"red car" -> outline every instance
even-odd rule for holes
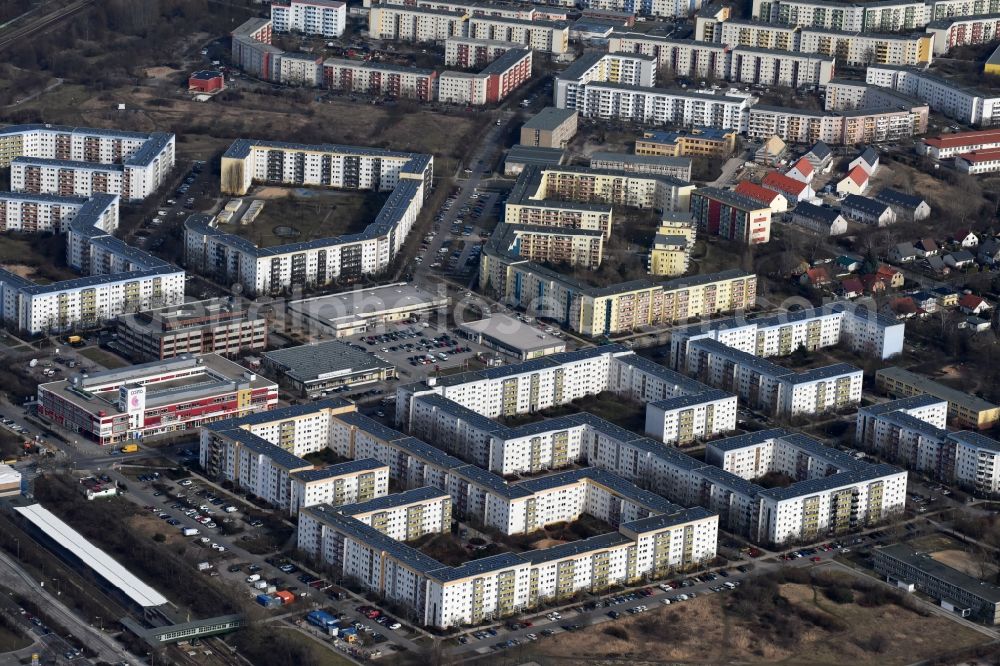
[[[814,556],[809,559],[813,562],[818,562],[822,561],[822,558],[818,556]]]

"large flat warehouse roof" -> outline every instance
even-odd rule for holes
[[[117,588],[137,604],[143,607],[153,607],[167,604],[168,600],[129,571],[106,553],[89,542],[78,532],[39,504],[34,504],[24,507],[15,507],[15,510],[63,548],[71,553],[99,575]]]
[[[459,327],[466,332],[477,334],[490,339],[506,347],[526,352],[560,346],[565,350],[565,342],[555,336],[547,334],[535,327],[503,314],[494,314],[487,318],[472,322],[459,323]]]
[[[399,283],[390,285],[304,299],[290,303],[289,309],[311,319],[336,329],[354,325],[366,319],[383,317],[389,314],[408,312],[417,312],[446,306],[449,302],[448,296],[436,294],[407,283]]]
[[[285,348],[264,353],[263,356],[269,364],[278,367],[289,377],[304,384],[342,376],[348,376],[380,369],[393,369],[395,366],[375,355],[352,347],[335,339],[317,343]]]

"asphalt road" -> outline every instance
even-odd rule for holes
[[[276,621],[289,616],[303,615],[310,610],[314,603],[346,614],[351,621],[360,621],[386,636],[389,641],[403,646],[410,650],[420,650],[407,630],[391,631],[360,616],[354,609],[363,602],[359,599],[343,599],[335,602],[320,591],[309,590],[296,578],[300,573],[286,574],[264,561],[267,555],[256,555],[242,548],[240,539],[245,534],[253,534],[257,528],[248,527],[241,535],[225,536],[198,523],[178,509],[172,509],[173,500],[168,500],[167,495],[155,496],[151,486],[125,477],[116,471],[108,471],[109,476],[128,485],[130,491],[123,496],[141,506],[154,506],[166,511],[182,524],[175,527],[164,524],[165,530],[180,530],[184,527],[193,527],[200,530],[199,538],[203,536],[226,548],[226,559],[218,562],[216,568],[222,578],[244,588],[248,597],[255,597],[258,591],[245,582],[246,572],[230,573],[226,568],[232,564],[256,564],[262,568],[260,573],[265,580],[280,580],[278,589],[297,587],[297,592],[308,591],[311,597],[297,600],[287,613],[275,614],[270,621]],[[197,487],[208,488],[216,495],[233,498],[231,503],[240,506],[245,503],[214,484],[198,479],[189,487],[181,487],[171,482],[161,479],[162,483],[170,485],[174,490],[189,493]],[[212,512],[221,518],[223,505],[212,507]],[[206,546],[206,555],[215,555],[215,551]],[[193,497],[195,501],[202,502],[201,498]],[[316,572],[308,572],[320,577]]]
[[[124,661],[139,663],[139,659],[117,644],[113,638],[89,625],[75,614],[47,589],[41,586],[12,558],[0,552],[0,584],[30,599],[46,611],[47,616],[73,632],[74,637],[97,654],[95,661],[113,663]],[[35,634],[43,642],[57,652],[56,659],[57,663],[85,663],[84,659],[67,660],[62,654],[72,646],[62,638],[50,633],[42,637],[36,628]]]
[[[414,281],[426,284],[428,276],[433,274],[430,264],[435,262],[443,241],[450,236],[449,229],[456,219],[461,216],[460,211],[465,205],[474,206],[477,200],[470,198],[480,185],[484,177],[490,175],[483,169],[489,165],[488,158],[501,144],[509,123],[516,114],[512,111],[502,111],[499,118],[501,125],[494,124],[489,127],[472,153],[459,167],[461,171],[457,182],[458,194],[451,208],[444,215],[442,221],[433,223],[440,229],[423,255],[423,262],[413,271]],[[469,237],[456,236],[460,239],[473,239],[477,237],[475,233]],[[472,173],[465,173],[464,169],[469,169]]]

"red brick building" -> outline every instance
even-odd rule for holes
[[[192,73],[189,78],[189,90],[195,92],[211,94],[220,91],[224,89],[224,77],[221,72],[212,70],[203,70]]]

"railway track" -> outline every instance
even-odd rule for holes
[[[76,14],[93,4],[95,0],[79,0],[67,5],[28,24],[0,35],[0,51],[3,51],[17,44],[26,38],[44,31],[52,27],[63,20]]]

